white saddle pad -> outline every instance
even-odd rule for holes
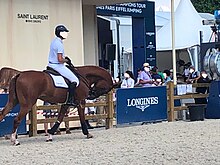
[[[63,77],[61,76],[57,76],[50,74],[50,75],[52,78],[54,82],[54,85],[57,87],[68,88],[68,86]]]

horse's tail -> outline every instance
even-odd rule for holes
[[[18,103],[18,99],[16,89],[16,85],[17,79],[20,75],[21,74],[16,74],[18,75],[14,76],[10,82],[9,89],[9,99],[12,99],[15,105],[16,104]]]
[[[4,75],[3,74],[4,70],[3,67],[0,71],[0,88],[4,89],[5,87],[5,82]]]

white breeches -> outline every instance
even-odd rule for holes
[[[63,76],[68,79],[71,83],[74,82],[78,83],[77,84],[78,87],[79,83],[79,80],[72,71],[69,70],[65,65],[61,64],[50,64],[49,62],[48,66],[52,68],[58,72]]]

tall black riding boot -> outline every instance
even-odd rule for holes
[[[76,106],[76,104],[74,102],[74,96],[76,85],[76,83],[74,82],[72,83],[70,83],[69,86],[68,93],[69,91],[68,99],[66,104],[72,106]]]

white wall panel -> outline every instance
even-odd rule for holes
[[[64,43],[65,49],[65,53],[71,57],[75,65],[84,65],[83,50],[83,36],[82,13],[82,4],[81,0],[39,0],[0,0],[0,13],[1,17],[0,22],[1,39],[0,48],[1,52],[0,59],[0,68],[4,66],[8,66],[16,68],[20,70],[32,69],[43,70],[47,64],[47,60],[48,56],[50,43],[54,36],[54,29],[57,24],[64,24],[68,27],[70,31],[68,39]],[[40,18],[32,18],[35,16],[40,17],[36,15],[44,15]],[[25,22],[27,21],[33,21],[31,22]]]

